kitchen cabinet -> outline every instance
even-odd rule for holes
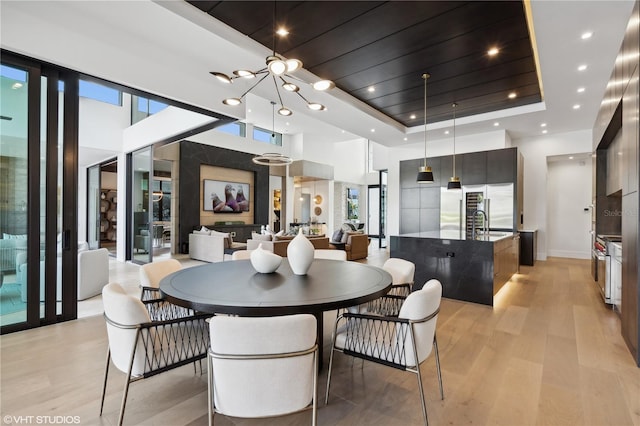
[[[535,262],[537,255],[537,230],[519,230],[520,236],[520,265],[533,266]]]
[[[517,177],[517,151],[516,147],[511,149],[504,149],[487,151],[487,178],[486,183],[500,183],[515,182]]]
[[[483,184],[487,182],[487,151],[482,152],[478,152],[463,154],[461,157],[462,170],[464,170],[464,179],[462,183],[466,185],[470,185]]]

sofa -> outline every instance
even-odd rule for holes
[[[12,235],[4,233],[0,239],[0,272],[5,272],[12,273],[13,271],[17,271],[16,256],[22,252],[26,252],[27,246],[27,242],[26,235]]]
[[[234,242],[230,234],[220,232],[203,227],[199,230],[194,230],[189,236],[189,255],[191,259],[209,262],[221,262],[225,260],[225,254],[230,254],[236,250],[246,249],[247,245],[243,243]]]
[[[251,239],[247,240],[247,250],[253,250],[258,248],[262,244],[262,248],[283,257],[287,257],[287,248],[290,242],[295,236],[273,236],[270,240],[266,238],[257,239],[255,236]],[[315,249],[330,249],[329,239],[323,235],[317,236],[306,236],[313,245]]]
[[[102,293],[102,288],[109,282],[109,253],[107,249],[103,248],[95,250],[84,250],[84,246],[78,251],[77,270],[77,300],[84,300]],[[21,298],[23,302],[27,302],[27,272],[26,253],[19,253],[15,262],[18,264],[17,271],[17,280],[21,287]],[[61,274],[61,257],[57,257],[57,299],[60,300],[62,279]],[[40,295],[41,301],[44,300],[44,274],[41,272],[40,281]],[[44,271],[44,261],[40,260],[40,272]]]

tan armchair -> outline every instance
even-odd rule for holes
[[[354,260],[363,259],[367,258],[368,254],[368,247],[370,240],[367,234],[356,232],[349,232],[344,248],[347,254],[347,260]]]

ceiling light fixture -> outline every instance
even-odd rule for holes
[[[456,177],[455,164],[455,119],[456,115],[455,110],[457,106],[457,102],[452,104],[453,110],[453,163],[452,176],[449,181],[447,187],[448,190],[456,190],[461,189],[461,184],[460,179],[457,175]]]
[[[584,87],[580,87],[577,89],[577,93],[582,93],[586,90],[585,89]]]
[[[587,65],[583,65],[585,64],[578,66],[578,71],[585,71],[587,69]]]
[[[292,158],[279,153],[266,153],[252,158],[252,162],[256,164],[262,165],[273,166],[284,166],[292,163],[293,162]],[[271,137],[274,141],[276,136],[275,127],[275,107],[276,103],[271,100],[272,110],[272,133]]]
[[[496,127],[499,126],[500,123],[499,122],[495,122],[492,124]]]
[[[581,39],[585,40],[591,38],[593,34],[592,32],[586,32],[581,35]]]
[[[300,87],[292,81],[307,83],[302,80],[289,74],[303,68],[303,63],[297,59],[286,59],[276,53],[276,34],[283,36],[289,34],[287,30],[283,28],[276,30],[275,26],[276,8],[276,4],[274,1],[273,28],[273,51],[272,55],[266,57],[266,66],[256,71],[246,70],[237,70],[233,71],[232,76],[216,71],[211,71],[210,74],[214,76],[221,82],[227,84],[232,84],[237,78],[247,79],[251,79],[261,76],[259,80],[254,84],[239,97],[223,99],[222,103],[229,106],[236,106],[241,104],[243,99],[247,94],[268,77],[272,78],[281,107],[277,112],[281,115],[288,116],[294,114],[291,110],[284,106],[280,93],[279,86],[279,82],[285,91],[295,93],[306,103],[308,108],[314,111],[322,111],[327,110],[325,106],[319,103],[311,102],[300,93]],[[310,84],[316,91],[326,91],[336,86],[331,80],[321,80]]]
[[[547,123],[542,123],[541,122],[540,127],[546,127],[547,125]]]
[[[573,109],[575,110],[580,109],[581,105],[580,107],[580,104],[575,104],[574,106],[573,104]]]
[[[489,48],[488,52],[487,52],[489,56],[494,56],[498,54],[499,53],[499,49],[495,47],[494,47],[490,49]]]
[[[509,93],[508,97],[509,99],[513,99],[516,98],[517,94],[514,92],[510,92],[512,93]]]
[[[427,73],[422,74],[422,78],[424,81],[424,120],[423,118],[424,126],[424,159],[423,166],[419,167],[419,172],[417,176],[417,183],[433,183],[434,179],[433,174],[431,167],[427,165],[427,81],[430,76],[431,75]]]

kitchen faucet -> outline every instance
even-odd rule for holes
[[[486,231],[487,229],[487,217],[486,213],[482,210],[474,210],[472,213],[472,238],[476,240],[476,217],[478,214],[482,214],[483,218],[483,230]]]

